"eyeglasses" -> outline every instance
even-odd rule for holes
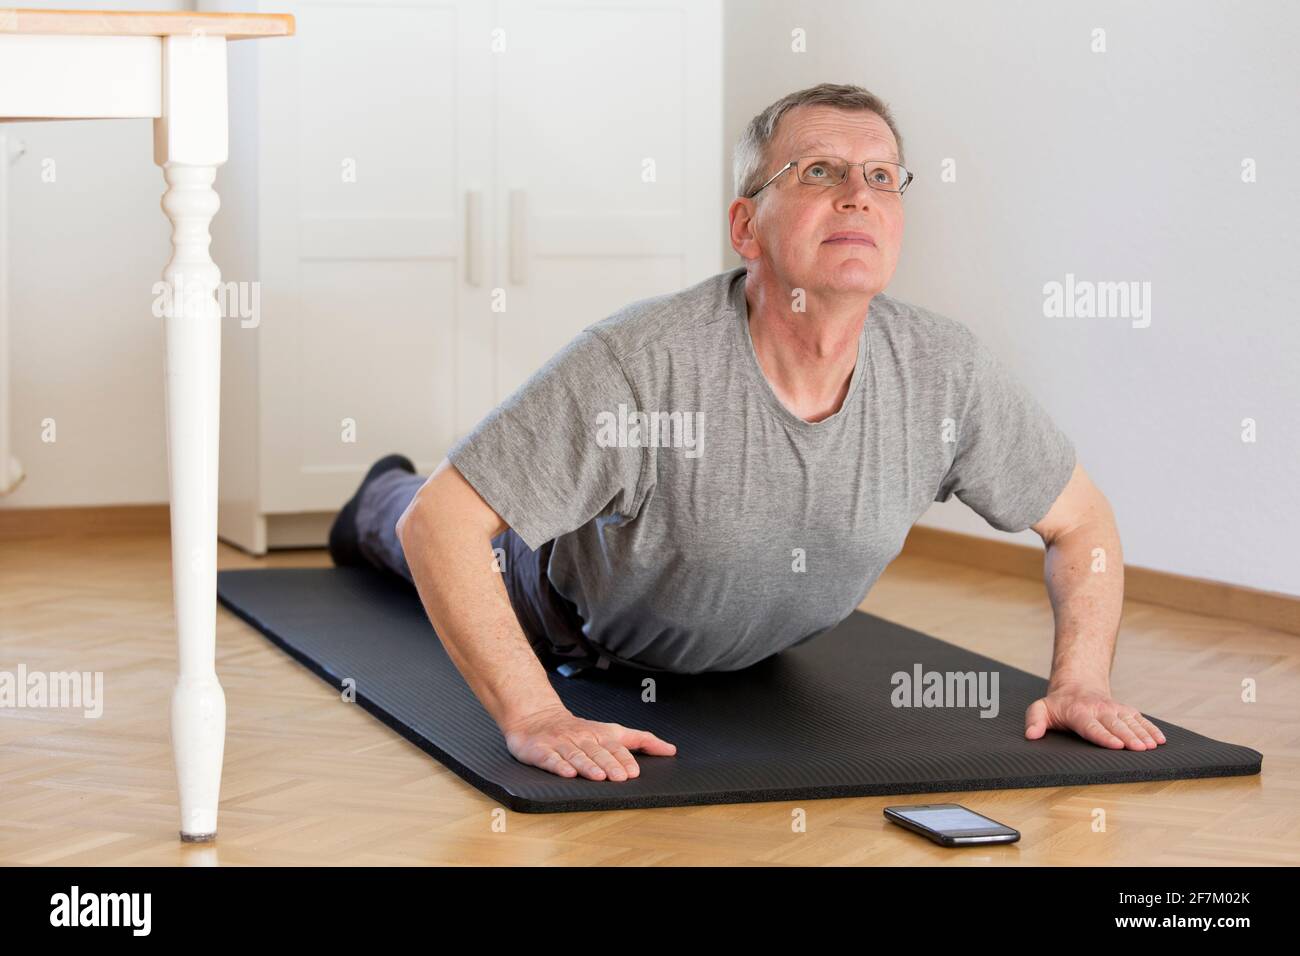
[[[887,161],[867,161],[863,163],[850,163],[838,157],[815,156],[796,159],[789,162],[765,183],[747,197],[751,199],[789,169],[796,168],[799,180],[807,184],[821,186],[834,186],[845,182],[850,166],[862,166],[865,181],[874,189],[900,194],[905,192],[914,175],[899,164]]]

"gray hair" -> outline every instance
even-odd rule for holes
[[[905,165],[902,140],[888,105],[877,96],[860,86],[823,83],[813,87],[791,93],[770,105],[749,122],[735,147],[733,162],[733,179],[737,197],[745,197],[760,186],[765,167],[767,148],[772,140],[780,118],[788,111],[800,106],[826,106],[840,109],[867,111],[876,114],[886,123],[898,142],[900,164]]]

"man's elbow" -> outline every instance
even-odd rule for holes
[[[412,541],[428,541],[432,535],[491,539],[507,529],[508,525],[479,495],[453,467],[440,467],[419,490],[398,519],[395,529],[397,537],[406,551]]]
[[[413,540],[416,535],[427,523],[429,508],[428,502],[422,500],[418,493],[409,503],[397,520],[395,527],[396,536],[405,553],[408,548],[408,541]]]

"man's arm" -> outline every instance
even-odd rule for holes
[[[518,760],[566,777],[581,774],[591,779],[625,780],[639,776],[639,767],[629,750],[640,750],[655,755],[674,755],[675,747],[650,733],[614,723],[587,720],[570,713],[554,690],[513,609],[491,549],[491,540],[509,526],[445,458],[412,500],[395,527],[424,608],[448,654],[482,704],[503,731],[508,749]]]
[[[1071,479],[1046,516],[1032,527],[1045,543],[1045,578],[1055,617],[1055,644],[1050,681],[1053,686],[1069,682],[1086,684],[1109,692],[1109,679],[1123,603],[1124,571],[1119,535],[1109,502],[1090,480],[1081,465],[1076,463]]]
[[[1055,643],[1047,696],[1033,703],[1026,713],[1026,736],[1035,740],[1049,729],[1069,729],[1102,746],[1144,750],[1166,741],[1159,729],[1134,709],[1117,703],[1111,699],[1110,674],[1123,604],[1124,578],[1122,551],[1114,515],[1107,500],[1077,461],[1071,478],[1047,514],[1031,528],[1045,541],[1045,579],[1055,618]]]
[[[445,459],[419,490],[397,522],[396,531],[427,614],[452,659],[491,716],[501,726],[524,713],[562,705],[518,621],[505,590],[502,575],[495,570],[490,540],[508,528],[506,523]]]

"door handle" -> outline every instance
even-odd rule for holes
[[[478,286],[482,284],[482,192],[479,188],[466,191],[466,280],[469,285]]]
[[[527,212],[526,203],[526,191],[522,189],[511,189],[509,195],[510,231],[509,253],[510,259],[509,275],[512,284],[521,285],[526,282],[527,248],[526,221]]]

